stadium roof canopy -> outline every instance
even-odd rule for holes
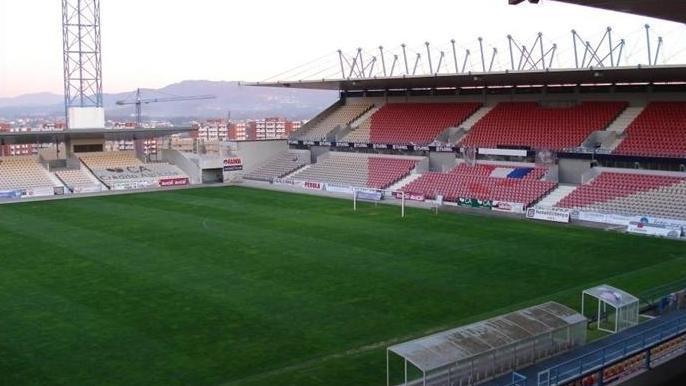
[[[135,129],[86,129],[55,131],[15,132],[0,132],[0,144],[5,145],[43,143],[50,143],[65,142],[66,140],[81,139],[102,139],[111,141],[145,139],[156,138],[192,131],[192,128],[158,128],[154,129],[146,128],[137,128]]]
[[[550,302],[480,322],[442,332],[389,347],[388,351],[398,355],[406,360],[423,372],[427,372],[476,357],[487,352],[491,352],[535,339],[540,336],[586,322],[586,318],[572,309],[555,302]]]
[[[635,14],[650,17],[673,21],[682,23],[686,23],[686,1],[682,0],[555,0],[555,1],[599,8],[608,10]],[[518,3],[524,0],[511,0],[510,3]]]
[[[511,71],[479,73],[445,74],[372,78],[304,80],[248,83],[247,85],[252,86],[351,91],[388,90],[454,88],[494,87],[552,85],[633,84],[660,83],[681,83],[686,82],[686,66],[641,66],[602,68],[564,69],[552,69],[541,71]]]

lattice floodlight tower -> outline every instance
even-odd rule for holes
[[[64,75],[65,110],[68,129],[104,128],[105,122],[104,116],[102,86],[101,46],[100,23],[100,0],[62,0],[63,55]]]

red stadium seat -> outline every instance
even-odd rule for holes
[[[615,119],[628,104],[621,102],[586,102],[569,108],[546,108],[534,102],[513,102],[509,103],[500,103],[483,118],[477,122],[459,144],[464,147],[496,148],[501,147],[526,147],[537,150],[541,149],[558,150],[579,146],[593,131],[603,130]]]
[[[656,102],[649,104],[625,131],[626,137],[619,145],[614,153],[622,155],[648,156],[686,158],[686,102]]]

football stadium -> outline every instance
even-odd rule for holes
[[[105,128],[101,78],[99,0],[64,1],[65,129],[33,132],[0,131],[0,257],[0,385],[319,385],[574,386],[683,384],[686,355],[686,66],[657,64],[661,44],[646,25],[648,62],[634,66],[621,63],[624,41],[613,40],[610,28],[600,42],[575,45],[576,63],[569,68],[551,68],[557,46],[545,46],[542,38],[526,48],[511,38],[505,71],[493,70],[492,52],[475,52],[479,69],[465,70],[469,51],[452,50],[409,55],[380,48],[376,54],[337,51],[334,78],[312,79],[287,78],[244,86],[336,91],[340,98],[285,139],[203,142],[194,137],[197,127]],[[682,1],[562,1],[685,23],[686,7]],[[7,148],[35,143],[46,144],[37,155],[10,155]],[[132,141],[132,150],[111,151],[108,142]],[[535,7],[539,1],[509,0],[511,7]],[[154,155],[143,152],[153,138],[163,145]]]

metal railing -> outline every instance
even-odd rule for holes
[[[686,315],[682,317],[663,323],[605,347],[562,363],[538,373],[538,386],[552,386],[579,378],[605,367],[613,363],[645,350],[670,338],[686,332]]]

